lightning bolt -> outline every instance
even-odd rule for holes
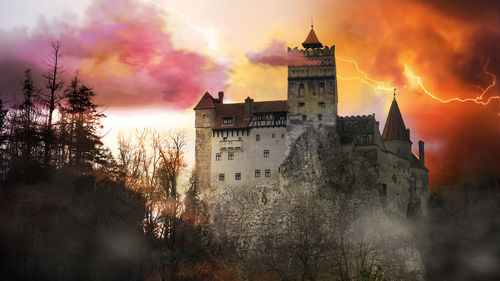
[[[455,101],[462,102],[473,102],[477,104],[485,105],[489,104],[491,100],[496,99],[500,99],[500,96],[491,96],[484,101],[484,96],[490,89],[496,85],[496,76],[492,73],[487,70],[488,64],[489,66],[489,58],[483,68],[484,73],[490,76],[492,80],[488,86],[484,89],[476,85],[482,91],[480,95],[474,98],[466,98],[464,99],[456,97],[448,99],[443,99],[436,96],[426,89],[423,83],[421,78],[413,73],[407,65],[405,65],[405,74],[409,79],[414,79],[422,90],[426,94],[432,98],[439,101],[443,103],[447,103]]]
[[[490,61],[489,59],[483,67],[484,73],[491,77],[492,80],[485,89],[476,85],[473,86],[477,88],[482,92],[479,96],[472,98],[464,98],[464,99],[456,97],[448,99],[443,99],[431,93],[424,85],[421,77],[415,74],[408,65],[405,65],[405,69],[404,73],[407,78],[415,81],[422,91],[433,99],[442,103],[457,102],[473,102],[482,105],[486,105],[495,99],[500,99],[500,96],[490,96],[485,101],[484,95],[492,88],[496,85],[496,76],[487,69]],[[355,67],[356,72],[361,76],[348,77],[338,76],[339,79],[352,81],[354,80],[358,80],[367,85],[375,90],[392,91],[393,87],[389,87],[382,81],[378,81],[371,78],[365,72],[360,69],[358,63],[353,59],[348,59],[337,56],[336,60],[352,63]]]
[[[354,64],[356,71],[362,76],[347,77],[339,76],[338,74],[338,78],[342,80],[350,80],[348,81],[358,80],[367,85],[375,90],[392,91],[394,87],[390,87],[386,86],[384,82],[375,80],[371,78],[370,79],[366,73],[367,72],[362,71],[359,67],[358,63],[353,59],[348,59],[340,57],[336,57],[336,59],[342,61]]]

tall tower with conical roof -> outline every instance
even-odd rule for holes
[[[383,139],[387,150],[403,157],[410,160],[411,152],[411,147],[412,143],[410,139],[410,131],[406,127],[404,123],[403,118],[394,94],[394,98],[391,105],[384,128],[382,135],[382,139]]]
[[[289,61],[288,68],[288,100],[287,133],[291,141],[300,135],[306,125],[310,125],[319,126],[319,124],[328,124],[335,125],[337,118],[337,101],[338,103],[335,51],[334,47],[323,46],[315,33],[313,25],[311,25],[311,30],[302,45],[305,49],[300,49],[296,47],[293,49],[288,48]]]

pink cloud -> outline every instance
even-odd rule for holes
[[[170,35],[166,30],[165,18],[169,15],[157,7],[135,0],[105,0],[96,2],[86,11],[81,27],[65,19],[48,22],[42,19],[35,30],[30,32],[24,29],[0,31],[0,69],[3,75],[0,79],[0,93],[8,100],[14,100],[13,95],[18,91],[24,68],[32,68],[35,75],[40,74],[45,70],[45,58],[50,52],[50,43],[59,39],[62,44],[63,57],[62,62],[66,70],[65,75],[71,76],[76,69],[81,69],[82,79],[96,90],[98,103],[112,107],[132,107],[154,105],[162,105],[170,107],[185,108],[193,105],[202,93],[209,88],[224,89],[229,73],[228,66],[216,63],[212,58],[193,52],[175,48]]]
[[[288,64],[300,66],[301,65],[316,65],[320,61],[307,59],[302,53],[297,50],[292,50],[287,53],[286,47],[286,43],[273,39],[268,46],[264,49],[258,52],[252,52],[247,54],[247,58],[251,63],[268,65],[274,67],[287,66]]]

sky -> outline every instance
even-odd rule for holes
[[[95,90],[97,103],[105,108],[105,144],[115,149],[118,132],[129,132],[136,127],[152,127],[162,129],[184,128],[189,138],[188,160],[194,162],[194,114],[192,108],[206,90],[215,95],[219,91],[225,91],[225,102],[241,102],[248,96],[258,100],[286,99],[286,47],[300,46],[309,31],[312,17],[316,33],[323,44],[336,47],[339,96],[339,114],[344,115],[375,114],[382,130],[392,98],[393,87],[397,87],[397,99],[406,124],[410,129],[415,152],[419,138],[426,142],[426,165],[430,169],[431,187],[446,185],[479,177],[500,175],[500,90],[495,79],[500,73],[500,5],[497,1],[393,0],[306,1],[286,0],[267,1],[189,0],[1,0],[0,9],[0,94],[5,103],[14,104],[19,101],[23,71],[29,67],[37,78],[47,69],[45,65],[52,41],[61,40],[66,81],[78,70],[83,81]]]

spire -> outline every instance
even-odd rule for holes
[[[317,37],[314,31],[313,26],[312,17],[311,19],[311,29],[306,39],[302,44],[303,47],[307,49],[310,48],[322,48],[323,46],[322,44]]]
[[[410,141],[409,136],[404,123],[399,107],[395,98],[395,89],[394,91],[394,98],[389,111],[388,115],[383,132],[382,137],[383,140],[397,140]]]

